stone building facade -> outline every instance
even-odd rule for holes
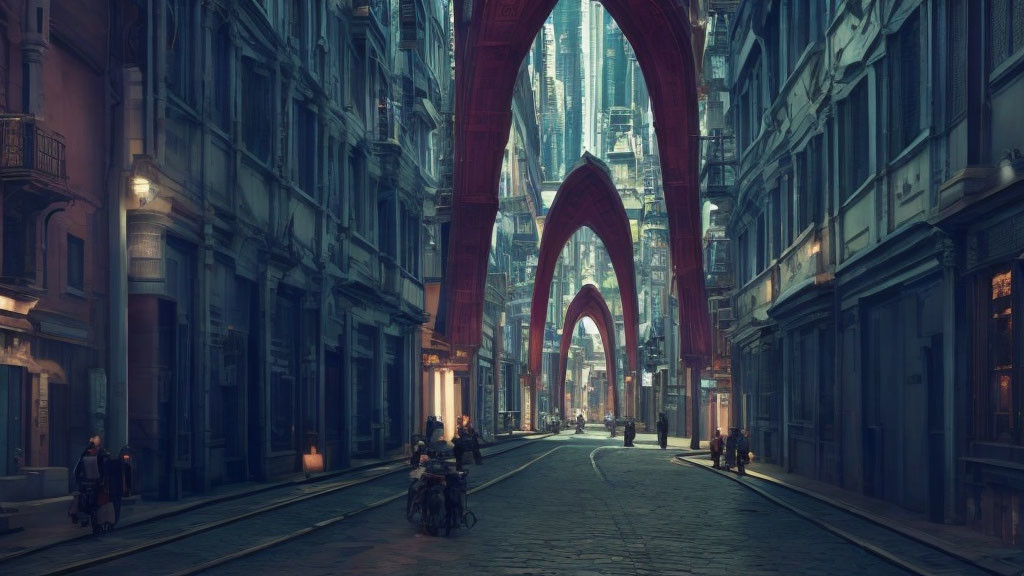
[[[731,29],[731,86],[729,111],[740,160],[733,213],[728,228],[736,260],[735,327],[732,333],[736,421],[751,428],[755,454],[795,472],[890,502],[938,522],[965,523],[1020,547],[1024,506],[1020,329],[1014,318],[1021,308],[1020,186],[1024,171],[1020,150],[1024,14],[1015,2],[828,1],[780,0],[741,3]]]
[[[0,156],[0,449],[0,501],[45,498],[60,495],[29,482],[29,470],[53,489],[67,488],[66,469],[73,464],[90,434],[104,430],[108,359],[107,317],[110,307],[107,280],[109,267],[108,238],[109,205],[105,190],[109,167],[105,150],[108,143],[106,85],[108,38],[104,35],[110,14],[107,1],[9,0],[0,3]]]
[[[113,162],[118,173],[111,195],[121,206],[120,257],[113,270],[112,300],[126,307],[121,317],[112,312],[112,325],[127,327],[111,341],[125,344],[112,354],[128,393],[112,385],[110,402],[126,406],[126,414],[110,420],[113,427],[123,426],[140,464],[144,495],[170,499],[222,483],[266,478],[300,470],[302,455],[317,447],[329,469],[347,467],[355,460],[402,452],[419,423],[417,388],[421,326],[425,307],[421,265],[423,205],[437,186],[434,131],[442,122],[438,110],[449,85],[448,16],[442,4],[414,1],[170,0],[120,3],[112,43],[117,62],[111,73],[120,101],[114,124]]]

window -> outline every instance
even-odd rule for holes
[[[366,175],[365,160],[362,151],[354,151],[349,158],[349,174],[351,211],[352,225],[355,231],[365,239],[371,240],[372,227],[370,221],[372,209],[370,205],[371,199]]]
[[[992,276],[990,284],[989,351],[989,375],[991,388],[992,420],[992,436],[996,441],[1010,442],[1015,433],[1013,376],[1014,360],[1012,313],[1014,295],[1012,269],[1008,267],[996,271]]]
[[[402,247],[401,258],[401,265],[403,269],[415,277],[419,277],[419,261],[421,228],[418,215],[403,205],[401,212]]]
[[[332,137],[329,139],[327,156],[328,162],[327,186],[329,191],[329,195],[326,203],[329,212],[339,219],[341,217],[340,166],[340,145],[338,139]]]
[[[870,172],[869,146],[870,142],[870,122],[868,106],[868,83],[866,78],[859,82],[846,99],[839,103],[840,128],[837,134],[839,141],[839,151],[841,199],[845,202],[863,184]]]
[[[784,243],[786,247],[792,244],[801,229],[797,228],[797,211],[798,200],[796,197],[796,186],[793,180],[798,176],[794,172],[783,177],[783,197],[785,204],[784,223]],[[799,171],[801,156],[796,157],[797,171]]]
[[[785,177],[780,186],[773,189],[771,201],[771,218],[770,256],[767,260],[776,259],[780,256],[783,239],[782,236],[783,228],[782,197],[783,188],[785,185]]]
[[[754,275],[758,274],[766,268],[767,263],[768,241],[766,229],[766,216],[763,212],[758,218],[757,223],[756,248],[756,266],[754,271]]]
[[[213,38],[213,74],[214,84],[213,89],[212,116],[216,125],[225,131],[229,131],[231,118],[230,99],[230,90],[231,82],[229,62],[230,58],[231,44],[228,26],[218,20],[218,24],[214,27]]]
[[[381,254],[389,256],[396,260],[399,258],[396,249],[396,232],[395,199],[393,193],[387,198],[383,199],[378,202],[378,237],[377,242],[378,248]]]
[[[894,37],[888,61],[890,69],[891,88],[890,93],[890,157],[896,157],[918,136],[922,128],[921,84],[923,67],[922,62],[920,10],[915,10],[906,20],[898,33]]]
[[[67,287],[73,289],[80,291],[84,291],[84,240],[68,233],[67,238]]]
[[[738,236],[738,240],[736,244],[738,269],[738,284],[741,286],[747,283],[750,277],[749,270],[749,253],[748,236],[746,230]]]
[[[192,32],[192,12],[193,2],[186,0],[167,0],[167,8],[166,21],[167,25],[166,36],[167,53],[166,57],[167,69],[167,87],[170,92],[187,103],[191,104],[193,100],[193,78],[194,70]]]
[[[3,222],[3,261],[2,266],[3,276],[35,280],[35,275],[36,234],[35,217],[31,215],[26,216],[17,214],[6,207]]]
[[[809,208],[811,223],[820,223],[824,220],[825,178],[825,166],[823,160],[826,154],[824,134],[820,134],[811,140],[808,155],[808,185],[806,191],[805,202]]]
[[[989,6],[989,70],[994,70],[1024,47],[1024,3],[1020,0],[992,0],[986,4]]]
[[[9,47],[7,35],[4,31],[0,31],[0,112],[8,112],[8,77],[9,55]]]
[[[814,141],[812,141],[805,150],[796,156],[796,196],[795,203],[797,204],[795,217],[796,221],[796,233],[798,234],[804,230],[811,222],[810,189],[809,181],[810,163]]]
[[[293,150],[293,165],[295,173],[295,179],[300,188],[309,195],[316,197],[315,181],[316,159],[318,152],[318,148],[316,144],[316,116],[309,108],[298,102],[293,103],[295,124]]]
[[[810,39],[810,0],[790,0],[788,8],[788,69],[789,73],[793,72],[800,58]]]
[[[367,73],[364,59],[361,48],[357,47],[353,52],[352,68],[349,75],[350,81],[349,85],[350,89],[350,93],[349,97],[352,105],[360,118],[365,118],[366,108],[365,102],[366,98],[366,88],[365,81]]]
[[[812,421],[814,416],[816,379],[818,359],[815,346],[816,328],[805,328],[794,332],[790,344],[790,364],[789,375],[790,385],[789,390],[791,417],[792,421]]]
[[[951,123],[957,121],[966,109],[966,81],[967,75],[966,56],[967,50],[966,35],[966,0],[947,0],[947,23],[949,41],[947,45],[947,58],[949,63],[947,117]]]
[[[258,69],[253,59],[244,59],[242,66],[242,88],[243,124],[242,128],[244,145],[248,151],[262,161],[266,162],[270,161],[273,120],[271,101],[271,82],[269,76]]]

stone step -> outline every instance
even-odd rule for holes
[[[21,523],[19,514],[16,512],[12,512],[0,513],[0,536],[8,534],[20,532],[24,528]]]

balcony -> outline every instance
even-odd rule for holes
[[[0,151],[0,179],[6,182],[32,189],[38,194],[37,203],[39,209],[54,201],[71,199],[66,184],[66,147],[61,137],[41,129],[34,117],[22,115],[0,115],[0,137],[2,137],[2,151]]]

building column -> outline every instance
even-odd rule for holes
[[[23,82],[23,111],[28,114],[39,116],[44,116],[45,112],[43,56],[48,46],[50,15],[50,0],[27,0],[21,48],[24,75]]]
[[[385,348],[386,344],[385,325],[375,325],[376,333],[376,347],[374,351],[375,387],[374,393],[375,401],[373,409],[375,413],[374,419],[371,424],[377,447],[378,458],[384,458],[386,454],[386,434],[385,434],[387,414],[385,410],[386,388],[384,384],[387,365],[385,359]]]
[[[962,410],[961,406],[969,406],[969,402],[958,402],[958,395],[962,398],[968,395],[957,390],[959,381],[964,388],[969,387],[970,378],[957,378],[958,374],[967,364],[965,356],[958,353],[959,328],[966,332],[965,314],[970,308],[962,299],[965,291],[957,273],[955,244],[950,239],[944,243],[941,259],[943,275],[942,289],[944,293],[943,344],[942,356],[943,360],[943,424],[946,432],[943,445],[944,457],[944,520],[949,523],[956,523],[963,520],[959,505],[962,493],[959,483],[957,449],[963,429],[962,421],[958,416],[958,410]],[[969,342],[970,338],[964,337],[962,342]]]
[[[687,364],[690,376],[691,390],[691,419],[692,417],[690,449],[699,449],[700,439],[700,420],[699,422],[701,400],[700,387],[700,378],[701,372],[700,361],[691,359]]]
[[[130,336],[127,340],[127,380],[130,384],[128,399],[128,413],[130,417],[130,426],[141,484],[138,488],[144,497],[158,498],[167,494],[167,488],[161,486],[169,472],[162,467],[169,457],[168,449],[161,446],[168,444],[168,439],[160,434],[160,390],[162,377],[159,359],[160,332],[159,300],[155,295],[130,295],[126,302],[127,331]]]

